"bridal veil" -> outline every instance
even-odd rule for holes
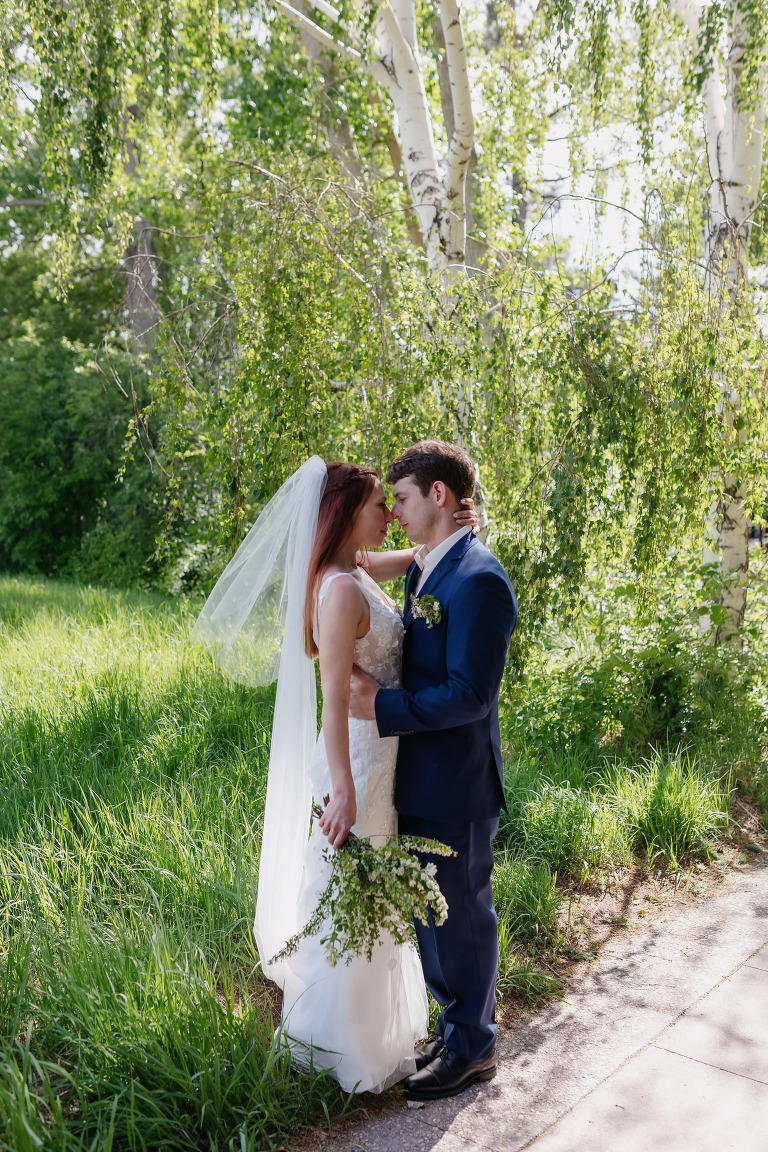
[[[272,965],[268,962],[299,929],[299,895],[304,847],[308,836],[311,805],[311,760],[317,736],[316,686],[314,664],[304,651],[304,607],[309,564],[317,527],[319,505],[327,480],[326,464],[314,455],[292,475],[267,505],[215,585],[189,638],[209,649],[224,671],[245,685],[262,686],[277,681],[261,849],[254,933],[264,974],[282,985],[284,962]]]

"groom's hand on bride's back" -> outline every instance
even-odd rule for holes
[[[375,705],[375,697],[380,688],[380,684],[356,665],[353,665],[350,687],[350,696],[349,713],[350,717],[360,720],[376,720]]]

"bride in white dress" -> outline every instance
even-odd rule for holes
[[[315,822],[305,851],[299,919],[308,921],[329,878],[330,864],[322,857],[329,844],[336,849],[350,831],[379,845],[398,830],[393,801],[397,738],[379,738],[375,723],[348,719],[349,686],[353,664],[357,664],[385,687],[399,687],[404,633],[400,612],[358,562],[361,550],[382,545],[391,518],[379,478],[346,464],[328,467],[328,483],[320,507],[316,544],[309,572],[310,589],[306,609],[313,626],[310,650],[319,651],[323,704],[322,726],[312,763],[313,796],[319,804],[327,794],[332,798],[321,819]],[[320,934],[304,940],[286,965],[282,1019],[296,1062],[312,1062],[315,1068],[329,1068],[343,1089],[378,1092],[415,1071],[414,1043],[428,1031],[427,997],[418,957],[412,945],[396,945],[388,934],[381,937],[369,963],[363,956],[331,967],[326,960]]]
[[[255,933],[264,972],[284,988],[281,1033],[290,1046],[294,1065],[328,1070],[344,1090],[380,1092],[415,1071],[414,1044],[429,1030],[426,991],[417,952],[411,944],[398,945],[384,932],[369,962],[364,956],[329,966],[319,934],[303,940],[294,954],[274,965],[272,958],[310,917],[331,873],[323,851],[340,847],[350,830],[378,845],[398,830],[393,800],[398,738],[380,738],[375,723],[348,718],[350,677],[355,663],[385,687],[399,687],[404,629],[398,608],[377,584],[405,574],[415,550],[367,554],[382,544],[392,519],[381,483],[373,471],[346,464],[325,465],[315,456],[293,476],[266,509],[219,580],[191,636],[208,646],[229,673],[249,684],[268,683],[280,662],[261,855]],[[315,741],[313,656],[318,654],[323,695],[322,731]],[[331,800],[309,833],[309,806],[329,795]],[[472,507],[456,518],[473,524]]]

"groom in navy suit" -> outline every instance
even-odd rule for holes
[[[400,834],[433,838],[452,846],[456,856],[437,859],[437,880],[450,908],[443,926],[415,924],[426,985],[442,1008],[434,1036],[417,1050],[417,1071],[404,1084],[411,1099],[428,1100],[452,1096],[495,1075],[495,1007],[498,934],[491,887],[492,845],[504,801],[498,706],[498,697],[509,641],[517,619],[516,595],[502,566],[466,528],[457,531],[453,514],[474,490],[474,463],[464,450],[438,441],[425,441],[411,447],[390,466],[385,479],[393,485],[393,514],[414,543],[421,545],[405,579],[403,689],[382,689],[362,672],[353,677],[351,715],[376,721],[381,737],[400,736],[395,795]]]

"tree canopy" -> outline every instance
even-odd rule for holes
[[[7,300],[25,276],[27,328],[16,325],[0,351],[4,403],[20,412],[53,414],[59,452],[87,460],[83,518],[60,532],[72,565],[120,568],[125,543],[135,533],[134,563],[173,587],[207,581],[265,500],[308,452],[384,465],[406,442],[426,435],[462,439],[477,460],[493,541],[526,603],[528,644],[549,613],[574,610],[588,563],[621,558],[633,566],[641,600],[670,541],[711,521],[724,558],[724,529],[739,515],[737,536],[763,516],[766,496],[765,300],[754,270],[765,262],[765,171],[761,151],[767,17],[757,1],[696,6],[681,0],[548,0],[537,7],[386,4],[160,2],[11,3],[3,32],[0,236],[9,269]],[[47,566],[49,551],[14,495],[0,496],[0,536],[6,564]],[[592,202],[598,228],[619,211],[625,222],[586,260],[560,223],[565,196]],[[709,610],[710,627],[740,637],[747,569],[724,562]],[[738,209],[724,192],[726,172],[712,171],[713,131],[726,155],[713,86],[729,100],[744,129],[727,139],[744,193]],[[0,433],[0,452],[18,491],[43,508],[30,478],[45,470],[18,446],[31,437],[16,424]],[[567,160],[567,179],[554,183],[547,172],[553,147]],[[393,86],[409,59],[418,72],[408,98]],[[56,509],[81,506],[48,476]],[[84,335],[83,291],[100,300]],[[64,315],[75,310],[80,327],[73,337]]]

